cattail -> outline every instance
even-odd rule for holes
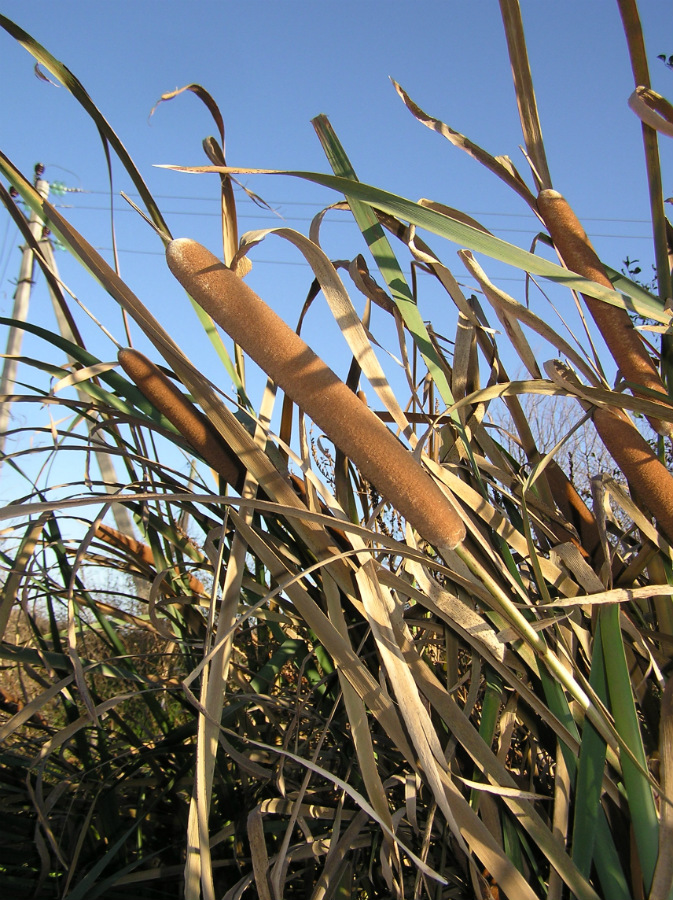
[[[545,468],[545,472],[552,495],[559,509],[569,523],[574,525],[580,540],[579,549],[581,553],[592,559],[597,555],[601,545],[599,530],[594,515],[586,505],[565,473],[555,460],[551,460]]]
[[[659,527],[666,537],[669,543],[673,544],[673,478],[668,470],[653,452],[651,447],[627,417],[619,411],[609,408],[596,408],[593,412],[593,419],[595,426],[605,445],[627,479],[634,493],[643,500],[649,511],[656,519]]]
[[[98,522],[96,529],[96,537],[115,548],[127,552],[134,557],[139,564],[154,567],[155,562],[151,547],[111,527],[103,522]],[[190,590],[197,595],[206,595],[206,588],[200,580],[190,573],[188,577]],[[177,565],[175,569],[176,574],[180,574]]]
[[[118,357],[120,365],[145,396],[174,426],[200,456],[228,483],[238,490],[242,487],[245,471],[239,460],[225,447],[223,441],[204,415],[191,403],[162,371],[141,353],[131,348],[119,350]]]
[[[663,394],[668,399],[666,389],[646,347],[626,311],[583,294],[588,308],[625,379],[633,383],[635,392],[638,386]],[[537,199],[537,208],[547,227],[558,252],[569,270],[608,288],[613,289],[604,267],[594,250],[585,232],[566,199],[559,193],[553,190],[542,190]],[[650,424],[659,433],[673,437],[673,427],[668,423],[655,418],[649,418]],[[651,395],[643,392],[642,396],[652,399]]]
[[[186,290],[233,339],[251,357],[354,463],[385,499],[391,503],[425,539],[438,548],[453,548],[465,538],[465,526],[455,506],[404,446],[287,324],[281,319],[239,278],[206,249],[192,240],[180,239],[171,242],[167,249],[168,266]]]

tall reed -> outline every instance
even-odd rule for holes
[[[565,268],[501,240],[440,200],[416,202],[361,182],[326,116],[313,120],[332,173],[289,173],[338,190],[363,235],[350,260],[330,263],[320,245],[322,213],[307,236],[278,229],[307,259],[307,305],[320,287],[354,357],[346,383],[241,280],[261,233],[238,236],[235,171],[225,162],[223,117],[213,97],[198,84],[185,88],[206,105],[218,137],[206,139],[207,168],[219,173],[224,263],[192,240],[171,241],[166,221],[121,141],[73,73],[4,15],[0,23],[82,105],[133,182],[166,247],[177,303],[195,302],[196,313],[223,366],[207,378],[103,257],[0,151],[0,171],[22,200],[0,187],[0,198],[31,247],[24,205],[35,211],[109,295],[100,317],[112,335],[118,305],[130,318],[128,343],[151,342],[166,368],[130,348],[94,356],[87,347],[91,325],[34,245],[56,300],[73,326],[67,337],[34,322],[2,322],[29,332],[38,350],[24,358],[11,399],[18,412],[5,461],[19,487],[2,511],[0,626],[0,893],[7,897],[88,900],[133,896],[139,900],[392,898],[558,900],[666,900],[672,894],[670,684],[673,637],[673,501],[670,475],[640,426],[644,413],[667,436],[671,414],[654,359],[630,322],[631,307],[664,327],[671,323],[665,300],[622,278],[619,296],[562,195],[552,192],[518,2],[500,1],[533,186],[503,156],[493,156],[398,92],[415,117],[495,172],[544,219]],[[592,358],[532,307],[544,300],[532,292],[518,300],[479,279],[495,314],[462,287],[445,239],[580,291],[631,393],[608,389]],[[586,452],[580,498],[566,452],[583,432],[569,416],[550,434],[543,418],[524,414],[526,395],[578,407],[588,430],[594,423],[615,461]],[[245,372],[257,366],[284,391],[279,445],[271,432],[276,391],[266,388],[258,411],[249,403]],[[340,265],[378,310],[361,318],[336,272]],[[620,0],[632,55],[641,53],[633,0]],[[426,278],[443,294],[441,322],[426,323]],[[514,351],[529,367],[530,379],[510,380],[504,362]],[[106,482],[92,466],[93,451],[108,454],[117,474]],[[233,382],[240,407],[212,388],[219,378]],[[110,524],[110,509],[127,510],[128,528]],[[212,319],[236,342],[233,359]],[[348,459],[336,475],[331,442]],[[401,365],[409,391],[390,387]],[[365,403],[356,393],[360,376],[369,380]],[[442,240],[434,249],[415,228]],[[382,423],[395,422],[406,444]],[[377,330],[380,315],[395,327]]]

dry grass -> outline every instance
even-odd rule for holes
[[[156,362],[128,348],[119,353],[120,373],[91,356],[73,331],[67,340],[26,324],[44,343],[44,360],[35,360],[34,389],[16,389],[30,415],[24,443],[3,460],[28,476],[56,451],[78,474],[65,493],[48,480],[4,508],[0,728],[0,883],[6,896],[50,898],[363,898],[663,899],[671,896],[669,674],[673,650],[671,504],[666,437],[652,442],[634,426],[646,417],[668,436],[673,416],[654,362],[610,331],[616,321],[637,336],[600,260],[590,268],[564,242],[568,232],[545,207],[551,190],[517,2],[501,0],[528,156],[533,164],[530,184],[506,161],[478,147],[398,92],[415,117],[484,164],[541,212],[567,270],[497,239],[472,220],[438,203],[416,203],[361,183],[326,118],[313,122],[334,174],[302,174],[342,193],[366,242],[343,267],[357,287],[391,319],[409,390],[404,401],[394,389],[348,288],[320,247],[319,219],[306,237],[284,228],[276,233],[299,248],[347,342],[342,379],[241,280],[260,234],[238,235],[233,177],[217,139],[208,141],[208,170],[222,175],[224,262],[189,240],[170,243],[169,229],[118,138],[69,71],[2,16],[0,22],[84,105],[137,186],[166,246],[170,268],[199,305],[207,336],[211,317],[237,342],[224,376],[234,382],[240,406],[224,398],[98,253],[4,156],[2,174],[130,318],[130,329],[152,342]],[[493,284],[470,251],[500,259],[581,292],[632,390],[607,384],[590,353],[574,347],[565,330]],[[530,398],[576,404],[578,417],[604,441],[620,477],[588,455],[581,497],[565,464],[578,418],[550,439],[544,416],[525,411]],[[404,278],[408,259],[442,286],[455,314],[444,313],[442,332],[422,320],[423,298]],[[467,248],[459,257],[480,282],[481,297],[465,295],[443,257],[416,234],[415,226]],[[279,435],[271,432],[277,393],[269,387],[257,411],[248,406],[242,358],[274,380],[282,398]],[[621,278],[630,305],[664,326],[671,319],[662,299]],[[89,476],[89,441],[117,465],[115,494]],[[46,436],[34,412],[45,399],[59,412]],[[622,3],[631,53],[639,54],[631,5]],[[220,110],[204,88],[189,86],[206,104],[222,134]],[[528,376],[512,381],[503,359],[521,360]],[[25,224],[22,209],[3,188],[1,198],[17,222]],[[111,524],[110,509],[126,509],[134,529]],[[44,368],[62,387],[54,394],[39,381]],[[316,465],[312,445],[331,461],[324,472]],[[189,473],[174,462],[185,452],[195,459]],[[531,350],[530,335],[544,343],[549,359]]]

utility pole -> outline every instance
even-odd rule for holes
[[[12,327],[9,332],[2,374],[0,381],[0,396],[5,398],[0,404],[0,466],[2,461],[10,418],[12,398],[11,393],[14,387],[18,363],[17,358],[20,353],[23,336],[23,329],[19,327]],[[25,245],[23,252],[14,303],[12,318],[20,322],[25,322],[27,318],[35,264],[34,254],[30,246]],[[44,166],[39,163],[35,166],[35,189],[46,200],[49,193],[49,183],[42,178]],[[36,242],[41,240],[44,224],[37,212],[31,211],[28,226]]]

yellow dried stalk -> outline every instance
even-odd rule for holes
[[[457,546],[465,538],[465,527],[459,511],[429,475],[379,419],[279,316],[230,270],[203,246],[189,239],[178,239],[167,245],[168,266],[187,291],[233,339],[325,433],[375,487],[423,537],[440,550]]]
[[[203,414],[192,404],[160,369],[144,355],[132,348],[120,349],[118,356],[119,363],[143,394],[175,427],[194,449],[225,481],[238,490],[242,487],[245,471],[241,463],[224,447],[222,439]]]
[[[668,398],[666,389],[645,345],[626,311],[583,294],[588,308],[607,345],[624,377],[633,384],[661,394]],[[565,198],[555,190],[543,190],[538,195],[537,208],[565,265],[572,271],[608,288],[614,289],[605,270],[579,221]],[[673,437],[673,426],[656,418],[648,418],[649,423],[659,433]],[[641,396],[653,399],[651,395],[643,392]]]

